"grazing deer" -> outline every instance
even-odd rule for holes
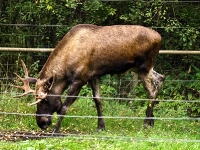
[[[143,121],[145,126],[154,126],[153,109],[156,97],[161,85],[165,78],[164,76],[159,74],[153,70],[154,64],[160,48],[161,42],[161,36],[156,31],[142,26],[134,25],[123,25],[103,26],[99,26],[87,24],[81,24],[72,28],[63,38],[52,52],[39,74],[37,79],[28,77],[28,72],[24,63],[22,62],[25,73],[25,78],[18,77],[23,81],[25,85],[21,87],[19,86],[14,86],[25,90],[24,94],[17,96],[19,97],[31,92],[35,94],[36,101],[31,105],[37,104],[36,118],[38,126],[43,129],[46,129],[52,122],[51,115],[55,112],[61,115],[53,132],[54,133],[59,131],[63,117],[76,99],[83,85],[87,83],[91,85],[93,93],[93,98],[96,105],[98,116],[98,130],[106,128],[102,114],[100,95],[100,87],[99,89],[100,82],[99,78],[106,74],[120,74],[130,70],[136,72],[143,82],[145,88],[146,88],[150,101],[146,111],[146,119]],[[63,104],[60,97],[64,91],[64,90],[69,87],[68,94]],[[31,90],[28,82],[35,83],[35,90]]]

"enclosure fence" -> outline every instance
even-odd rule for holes
[[[53,48],[22,48],[6,47],[0,47],[0,52],[52,52],[53,50]],[[186,55],[200,55],[200,51],[196,50],[161,50],[160,49],[159,54],[168,54],[179,55],[177,54]]]
[[[97,135],[83,134],[79,135],[79,134],[64,133],[60,133],[56,138],[65,138],[83,140],[92,140],[96,139],[101,140],[116,140],[131,141],[142,142],[146,141],[155,142],[200,142],[200,140],[194,139],[182,139],[178,138],[174,139],[168,138],[157,138],[151,139],[153,138],[139,138],[128,136],[109,136]],[[44,48],[12,48],[0,47],[0,51],[5,52],[13,52],[18,53],[29,52],[33,53],[38,52],[50,52],[54,49]],[[27,138],[47,138],[51,137],[52,139],[51,133],[46,132],[46,133],[43,132],[39,134],[33,131],[26,132],[20,131],[16,131],[16,134],[12,135],[16,138],[20,138],[23,136]],[[168,120],[168,121],[172,120],[173,121],[199,121],[200,119],[200,118],[196,117],[185,117],[187,116],[177,117],[172,116],[170,117],[159,117],[155,116],[154,119],[160,121]],[[33,117],[36,115],[33,113],[13,112],[4,110],[6,111],[0,111],[0,119],[5,120],[6,116],[25,117]],[[103,96],[100,98],[106,101],[111,101],[115,100],[120,101],[131,103],[136,101],[140,102],[141,101],[148,102],[149,100],[150,99],[136,98],[111,97],[107,97]],[[169,103],[173,102],[183,104],[181,103],[194,104],[199,104],[199,99],[164,99],[158,99],[154,101],[156,101]],[[177,51],[161,50],[160,54],[183,55],[187,54],[188,55],[200,55],[199,51]],[[106,115],[102,118],[108,119],[112,119],[135,120],[143,120],[145,119],[144,115],[142,116],[106,116]],[[71,118],[92,119],[96,119],[98,118],[95,114],[95,116],[91,115],[65,115],[64,118]],[[200,80],[166,80],[165,82],[181,82],[184,84],[183,85],[188,83],[189,82],[199,82],[200,84]],[[6,94],[12,96],[21,94],[23,93],[18,93],[15,91],[5,91],[4,89],[0,91],[2,96]],[[5,136],[10,137],[9,131],[2,131],[0,134],[5,140]],[[76,98],[83,99],[91,99],[94,97],[90,96],[79,96]],[[1,87],[5,86],[10,87],[10,85],[8,84],[1,84]],[[9,80],[15,80],[15,77],[10,77]],[[2,76],[1,80],[7,80],[7,78],[3,77]],[[133,109],[135,111],[139,111],[139,108]],[[61,95],[62,98],[65,98],[66,95]],[[200,109],[199,105],[195,108]],[[158,110],[159,110],[159,107],[154,108]],[[3,99],[4,101],[9,99],[5,98],[7,99]],[[15,64],[11,64],[9,65],[13,65]],[[51,117],[55,117],[54,115]],[[57,117],[59,116],[58,114]],[[151,119],[153,118],[148,118]]]

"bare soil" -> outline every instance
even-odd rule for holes
[[[18,131],[17,131],[0,131],[0,141],[12,141],[27,140],[38,139],[45,138],[49,138],[57,136],[57,137],[59,136],[64,137],[62,136],[66,136],[66,134],[56,134],[52,135],[51,133],[35,132]]]

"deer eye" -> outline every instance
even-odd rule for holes
[[[41,104],[47,108],[49,107],[49,100],[47,99],[43,99],[41,102]]]

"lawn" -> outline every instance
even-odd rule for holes
[[[191,119],[181,115],[178,111],[168,107],[169,108],[163,109],[163,106],[168,102],[160,102],[155,108],[154,116],[158,118],[155,121],[155,126],[151,128],[143,129],[143,122],[146,106],[141,106],[136,109],[133,109],[133,103],[128,103],[120,102],[113,100],[103,100],[103,113],[105,117],[106,130],[99,132],[96,131],[97,122],[95,104],[90,98],[79,98],[72,106],[63,121],[60,133],[64,134],[64,136],[52,137],[42,136],[37,138],[32,135],[40,133],[43,134],[51,133],[58,117],[57,117],[56,113],[53,117],[53,125],[51,126],[45,131],[40,130],[36,123],[34,114],[36,110],[36,106],[29,107],[27,104],[34,100],[32,96],[19,99],[14,99],[11,95],[1,94],[0,109],[0,128],[1,134],[0,149],[12,149],[16,150],[23,149],[32,150],[41,149],[39,150],[48,149],[57,149],[55,150],[64,149],[68,150],[101,149],[117,150],[130,149],[148,150],[173,149],[182,150],[195,149],[193,150],[200,149],[200,122],[197,120]],[[20,138],[12,139],[12,134],[24,131],[26,138]],[[26,133],[30,133],[30,135]]]

